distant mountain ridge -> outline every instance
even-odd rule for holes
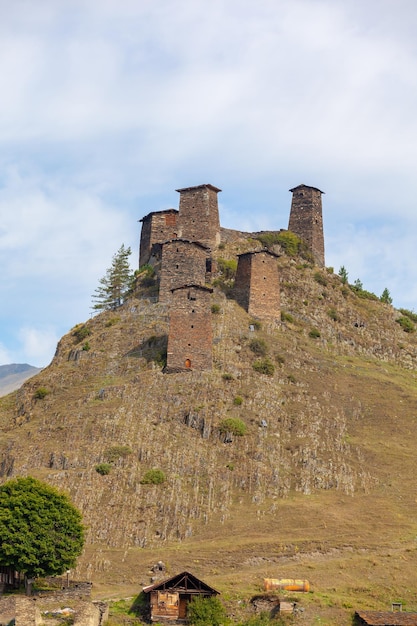
[[[25,381],[41,371],[42,368],[38,368],[27,364],[8,364],[0,366],[0,396],[6,395],[19,388]]]

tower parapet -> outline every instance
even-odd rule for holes
[[[324,192],[317,188],[302,184],[289,190],[293,193],[288,229],[305,241],[309,248],[316,263],[324,268],[325,260],[324,241],[322,211],[322,199],[321,197]]]

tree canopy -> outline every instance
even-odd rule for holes
[[[82,524],[80,512],[76,509],[67,496],[54,488],[31,477],[13,479],[0,486],[0,566],[13,566],[16,571],[23,573],[29,578],[33,578],[51,575],[59,575],[75,566],[84,544],[84,528]]]
[[[126,248],[123,243],[118,251],[113,255],[111,267],[106,270],[106,275],[99,280],[99,285],[92,297],[94,304],[92,308],[96,310],[101,310],[114,309],[120,306],[123,302],[132,285],[133,275],[129,263],[129,257],[131,254],[131,247]]]

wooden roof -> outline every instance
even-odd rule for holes
[[[356,611],[356,615],[362,620],[362,622],[368,626],[417,626],[417,613],[406,612],[400,611],[396,612],[388,611],[366,611]]]
[[[220,593],[187,571],[185,571],[172,577],[145,587],[142,589],[146,594],[154,590],[166,591],[173,590],[189,594],[205,594],[216,595]]]

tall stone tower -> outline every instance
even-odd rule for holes
[[[290,190],[293,194],[288,229],[297,235],[307,243],[317,265],[324,267],[325,263],[324,241],[322,211],[322,201],[321,197],[324,192],[316,188],[302,184]]]
[[[256,318],[271,321],[276,321],[280,319],[280,284],[278,266],[278,255],[268,251],[261,251],[249,252],[238,255],[238,265],[233,293],[236,300],[248,313]]]
[[[176,190],[180,193],[178,224],[178,237],[190,241],[196,241],[212,249],[216,248],[220,242],[220,225],[217,195],[221,190],[209,184],[204,184],[198,186],[185,188]]]
[[[204,285],[206,276],[207,252],[207,248],[201,244],[196,242],[191,242],[180,239],[175,239],[162,244],[162,250],[159,295],[159,302],[166,303],[170,303],[172,299],[172,290],[187,284]]]
[[[156,243],[161,244],[166,241],[177,237],[177,230],[178,210],[174,209],[167,209],[167,210],[156,212],[151,212],[140,220],[142,224],[140,244],[139,265],[140,267],[149,261],[151,254],[152,248]]]
[[[174,372],[190,370],[204,370],[212,368],[212,317],[210,305],[212,289],[199,285],[185,285],[172,290],[172,299],[171,303],[167,353],[166,372]]]

